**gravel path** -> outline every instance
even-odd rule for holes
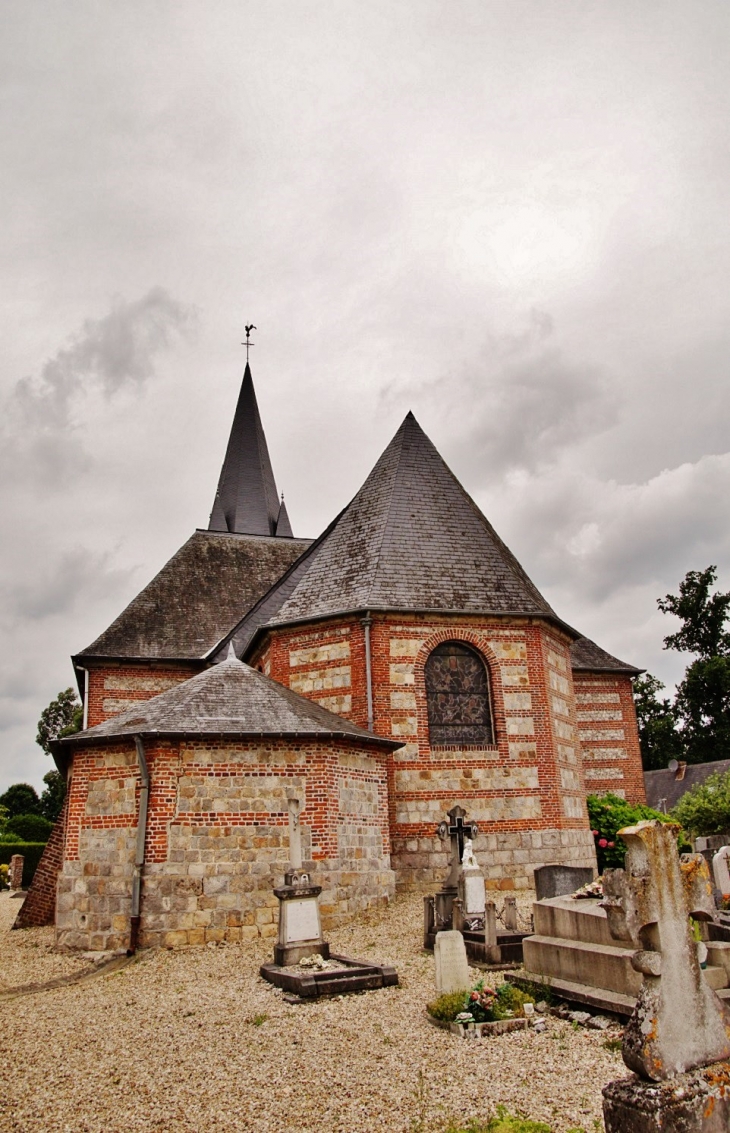
[[[625,1072],[620,1056],[604,1048],[605,1035],[550,1018],[547,1033],[518,1033],[472,1044],[431,1027],[423,1015],[424,1004],[434,996],[434,957],[421,951],[422,901],[413,896],[397,899],[389,910],[328,935],[334,951],[397,965],[403,986],[292,1007],[257,975],[259,964],[272,958],[271,942],[145,953],[131,966],[97,980],[0,1002],[0,1059],[4,1069],[0,1105],[0,1130],[15,1133],[171,1133],[253,1130],[257,1133],[438,1133],[451,1119],[489,1119],[498,1103],[549,1123],[556,1133],[580,1126],[588,1133],[601,1128],[601,1086]],[[5,981],[27,982],[59,976],[60,966],[88,963],[49,952],[49,930],[6,931],[0,928],[0,970]],[[7,894],[0,896],[0,924],[8,924]]]
[[[11,897],[7,890],[0,894],[0,994],[9,989],[27,984],[44,982],[57,978],[71,975],[82,969],[91,967],[90,962],[76,955],[54,952],[54,929],[49,927],[10,931],[22,901]]]

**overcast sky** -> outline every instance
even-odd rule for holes
[[[209,514],[242,374],[244,323],[257,323],[252,369],[275,471],[296,535],[315,536],[354,493],[410,409],[562,618],[619,656],[673,683],[684,663],[660,647],[671,626],[655,604],[687,571],[718,563],[720,586],[730,589],[728,383],[730,347],[730,6],[726,1],[430,0],[215,1],[3,0],[0,45],[0,267],[4,308],[1,363],[0,788],[20,779],[39,785],[51,762],[33,742],[39,710],[74,678],[68,656],[91,642]]]

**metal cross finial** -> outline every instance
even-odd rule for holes
[[[250,334],[252,330],[258,328],[253,324],[245,325],[246,341],[241,344],[246,346],[247,356],[247,365],[249,361],[249,351],[250,347],[256,345],[250,341]]]

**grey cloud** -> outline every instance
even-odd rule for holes
[[[56,561],[48,563],[31,579],[26,578],[9,589],[4,600],[7,618],[20,621],[26,619],[33,621],[70,613],[82,598],[86,605],[119,594],[135,570],[111,566],[111,554],[96,554],[80,547],[61,555]]]
[[[124,386],[139,386],[153,374],[155,356],[170,345],[175,335],[188,331],[196,320],[194,309],[172,298],[164,288],[157,286],[137,301],[115,300],[109,313],[100,319],[87,319],[72,341],[44,364],[40,379],[24,378],[17,383],[14,393],[14,401],[24,421],[39,428],[63,428],[68,426],[70,409],[74,398],[85,389],[98,388],[107,399]]]
[[[386,387],[380,398],[385,404],[410,398],[420,404],[426,403],[444,415],[444,389],[449,388],[446,422],[457,428],[460,475],[476,490],[485,482],[486,477],[521,469],[532,471],[551,462],[557,454],[612,426],[618,418],[619,400],[606,376],[594,366],[579,364],[568,359],[560,345],[554,341],[556,333],[551,315],[534,309],[523,332],[488,337],[479,357],[463,366],[460,374],[426,383]]]

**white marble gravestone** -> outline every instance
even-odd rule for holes
[[[470,985],[470,978],[464,939],[460,932],[453,930],[438,932],[435,938],[434,950],[436,977],[436,990],[439,995],[467,989]]]
[[[728,856],[730,856],[730,847],[724,845],[713,855],[712,864],[715,884],[725,898],[730,896],[730,871],[728,868]]]

